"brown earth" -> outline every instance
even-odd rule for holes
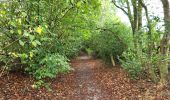
[[[146,82],[145,80],[131,81],[126,72],[119,67],[115,67],[109,68],[99,59],[93,59],[89,57],[85,56],[81,56],[76,59],[71,60],[71,66],[75,69],[69,73],[65,74],[61,74],[57,76],[57,78],[49,80],[47,81],[50,83],[52,91],[51,92],[46,90],[45,88],[41,88],[40,90],[33,89],[32,86],[34,80],[32,77],[18,73],[12,73],[6,76],[0,78],[0,100],[170,100],[170,92],[169,90],[165,88],[163,89],[159,89],[159,86],[150,82]]]

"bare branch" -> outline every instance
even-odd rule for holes
[[[115,0],[112,0],[113,4],[118,8],[122,10],[127,16],[128,14],[128,12],[123,8],[118,5],[117,5]]]

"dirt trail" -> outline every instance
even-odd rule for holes
[[[54,79],[46,80],[50,83],[51,89],[54,91],[49,92],[44,88],[37,90],[33,89],[31,86],[35,80],[31,77],[22,75],[17,73],[13,74],[8,75],[10,76],[1,77],[0,80],[0,100],[150,100],[170,100],[170,95],[164,95],[164,99],[158,99],[154,99],[156,94],[157,93],[159,94],[163,92],[156,92],[156,88],[154,84],[142,81],[131,82],[126,72],[119,67],[108,68],[107,69],[105,64],[103,64],[102,60],[98,59],[94,59],[89,57],[85,55],[84,55],[72,60],[71,61],[71,66],[75,69],[69,73],[63,74],[58,75],[56,79]],[[150,94],[146,94],[149,87],[150,89],[148,90],[152,90],[151,94]],[[165,90],[164,89],[165,93],[169,93]],[[152,98],[153,95],[154,98]]]
[[[100,69],[101,65],[100,66],[101,62],[99,60],[95,60],[90,58],[91,57],[85,56],[81,56],[83,57],[78,57],[77,59],[72,61],[72,66],[74,67],[76,74],[75,76],[76,82],[77,83],[79,87],[77,91],[79,91],[78,96],[79,94],[79,98],[81,98],[83,100],[99,100],[108,98],[111,96],[105,91],[103,91],[101,87],[95,77],[95,74],[98,69]]]

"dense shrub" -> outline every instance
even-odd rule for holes
[[[107,60],[108,61],[110,61],[110,55],[113,55],[114,58],[117,59],[117,57],[122,55],[123,52],[127,49],[130,38],[129,36],[131,32],[130,33],[130,28],[128,27],[124,24],[119,21],[117,23],[116,19],[117,20],[116,18],[114,23],[114,21],[112,22],[106,22],[103,26],[105,27],[99,27],[97,32],[96,33],[92,35],[92,39],[90,43],[91,43],[90,46],[92,49],[97,55],[98,56],[103,58]]]
[[[159,61],[160,63],[162,58],[161,55],[157,52],[159,52],[159,47],[160,36],[162,33],[153,29],[154,36],[152,37],[153,41],[152,42],[154,43],[152,48],[152,52],[151,55],[148,55],[148,53],[149,49],[147,44],[148,42],[147,37],[147,33],[143,31],[145,30],[143,29],[139,30],[136,37],[138,40],[137,44],[136,42],[137,48],[134,48],[134,44],[132,40],[130,44],[130,47],[129,45],[128,50],[124,51],[122,56],[121,63],[121,67],[128,71],[128,72],[132,79],[136,79],[137,78],[142,77],[146,79],[146,78],[150,78],[152,81],[156,82],[159,75],[159,70],[158,72],[159,66]]]
[[[45,56],[39,63],[39,65],[42,65],[40,66],[32,66],[27,68],[27,71],[31,72],[33,72],[29,70],[34,69],[38,69],[36,70],[32,70],[35,71],[34,74],[34,76],[38,79],[48,78],[52,78],[57,77],[55,76],[59,73],[63,73],[66,72],[70,70],[70,66],[69,66],[67,58],[64,57],[64,56],[57,54],[49,54]]]
[[[52,78],[56,76],[56,74],[66,72],[70,70],[70,67],[67,59],[73,56],[76,55],[81,48],[81,46],[84,41],[83,34],[89,33],[94,27],[96,23],[98,17],[98,13],[100,5],[98,0],[92,0],[94,1],[89,0],[85,1],[73,0],[49,0],[51,1],[43,0],[23,0],[25,1],[17,0],[12,0],[12,1],[0,3],[0,29],[1,27],[0,34],[0,62],[3,62],[1,69],[10,70],[22,70],[22,72],[26,72],[34,76],[37,80],[41,80],[37,84],[43,83],[43,79],[48,78]]]
[[[132,79],[136,79],[139,75],[140,76],[143,71],[144,71],[142,59],[144,58],[140,57],[142,55],[138,55],[133,51],[135,50],[128,50],[124,52],[122,56],[123,56],[123,59],[120,59],[121,63],[121,65],[123,68],[124,70],[125,68],[126,72],[127,70]]]

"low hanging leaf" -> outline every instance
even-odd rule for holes
[[[22,17],[26,17],[27,15],[27,13],[23,12],[22,13]]]
[[[23,36],[28,37],[29,35],[29,34],[25,29],[24,32]]]
[[[0,14],[5,15],[6,13],[6,11],[2,10],[1,12],[0,10]]]
[[[22,32],[19,28],[18,33],[20,36],[22,33]]]
[[[29,33],[29,37],[30,41],[33,41],[35,38],[35,36],[30,34]]]
[[[22,58],[20,59],[24,59],[28,58],[28,55],[25,53],[21,54],[18,55]]]
[[[24,46],[25,43],[21,40],[19,40],[19,44],[22,46]]]
[[[38,27],[37,27],[35,31],[40,35],[42,34],[42,27],[40,26]]]
[[[19,19],[17,19],[19,25],[23,24],[22,23],[22,21],[20,17]]]
[[[34,53],[32,52],[29,53],[29,58],[32,59],[34,55]]]
[[[80,1],[75,5],[79,8],[81,7],[81,1]]]
[[[18,54],[14,52],[12,53],[11,53],[14,57],[18,57]]]
[[[41,45],[40,41],[36,40],[34,41],[39,45]]]
[[[35,47],[37,47],[37,45],[41,45],[40,41],[36,40],[32,42],[32,45]]]
[[[37,43],[34,41],[33,40],[32,45],[35,47],[37,47]]]
[[[14,32],[14,30],[10,30],[10,33],[13,34]]]

